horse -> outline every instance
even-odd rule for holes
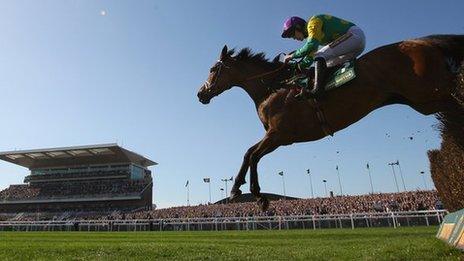
[[[421,114],[428,115],[446,111],[457,106],[462,111],[464,104],[454,94],[457,88],[456,80],[459,71],[464,65],[464,35],[433,35],[420,38],[407,40],[379,47],[363,55],[355,61],[356,77],[345,85],[327,92],[323,97],[311,99],[299,100],[293,98],[295,89],[270,89],[268,80],[271,76],[276,81],[289,77],[289,68],[276,60],[270,61],[266,59],[264,53],[253,53],[248,47],[236,53],[225,45],[220,54],[219,59],[211,68],[206,81],[200,88],[197,95],[201,103],[208,104],[212,98],[235,86],[242,88],[254,102],[259,118],[266,132],[263,138],[245,152],[242,164],[235,178],[230,196],[231,202],[242,193],[239,187],[246,183],[245,178],[249,168],[250,172],[250,191],[263,211],[268,210],[269,200],[261,194],[258,179],[257,165],[261,158],[282,146],[318,140],[345,128],[358,121],[374,110],[392,104],[403,104],[409,106]]]

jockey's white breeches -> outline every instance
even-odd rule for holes
[[[347,61],[355,58],[363,52],[365,48],[365,36],[363,31],[357,26],[352,26],[345,35],[336,40],[329,44],[324,46],[317,51],[314,56],[316,58],[320,57],[324,58],[326,62],[328,67],[332,67],[343,63]]]

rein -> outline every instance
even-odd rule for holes
[[[281,70],[288,64],[284,63],[280,66],[280,67],[274,70],[267,72],[254,76],[250,77],[244,80],[247,81],[252,80],[263,77],[269,75],[273,74],[280,71]],[[303,58],[300,59],[300,60],[296,62],[297,64],[303,60]],[[293,51],[288,54],[292,54],[296,51]],[[284,53],[280,53],[279,55],[286,54]]]
[[[286,63],[283,63],[280,67],[274,70],[267,72],[256,75],[245,79],[245,81],[253,80],[259,78],[276,73],[277,72],[278,72],[284,68],[285,68]],[[286,53],[280,53],[278,56],[279,56]],[[294,51],[293,51],[288,54],[290,54],[294,53]]]
[[[286,64],[284,62],[281,66],[276,69],[273,70],[268,72],[263,73],[253,76],[246,78],[245,81],[248,81],[264,77],[265,76],[267,76],[275,73],[278,72],[284,68],[285,68]]]

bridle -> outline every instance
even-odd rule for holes
[[[212,86],[213,88],[217,82],[218,79],[223,68],[223,67],[227,69],[231,67],[227,65],[221,60],[218,60],[217,63],[218,67],[214,80],[211,82],[207,80],[206,80],[204,85],[206,90],[211,90]],[[280,71],[286,67],[286,63],[284,63],[276,69],[246,78],[245,77],[244,81],[249,81],[258,79],[276,73]]]
[[[204,85],[206,90],[212,90],[210,89],[216,85],[216,84],[223,67],[228,68],[230,68],[230,66],[225,65],[225,64],[222,60],[218,60],[216,64],[218,65],[218,68],[214,79],[213,82],[208,82],[210,81],[206,80]]]

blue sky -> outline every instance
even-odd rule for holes
[[[196,94],[224,44],[237,48],[246,47],[265,52],[271,57],[282,51],[291,51],[302,43],[280,38],[282,21],[293,14],[309,18],[312,14],[327,13],[353,21],[365,30],[367,38],[367,50],[404,39],[439,33],[464,33],[463,19],[464,1],[358,1],[350,3],[346,1],[166,1],[31,1],[0,1],[0,97],[2,125],[0,129],[0,150],[24,149],[115,142],[160,162],[154,169],[154,202],[161,207],[185,204],[185,180],[190,180],[191,204],[208,201],[208,186],[202,182],[202,177],[211,177],[213,200],[220,199],[221,178],[235,176],[245,151],[263,136],[264,132],[249,97],[240,88],[235,88],[216,98],[207,106],[198,103]],[[339,193],[335,167],[338,163],[345,194],[366,194],[370,189],[365,167],[366,161],[370,162],[375,190],[385,192],[396,191],[388,161],[400,160],[408,189],[422,188],[423,184],[419,171],[426,171],[429,189],[432,184],[426,150],[439,147],[439,136],[432,126],[437,123],[433,116],[422,116],[406,106],[394,105],[377,110],[349,128],[320,141],[283,147],[263,159],[259,167],[261,187],[264,192],[282,193],[281,178],[276,173],[284,170],[287,195],[307,198],[309,189],[306,169],[311,168],[316,196],[325,195],[321,179],[328,179],[328,188]],[[28,170],[5,162],[0,162],[0,189],[22,182]]]

